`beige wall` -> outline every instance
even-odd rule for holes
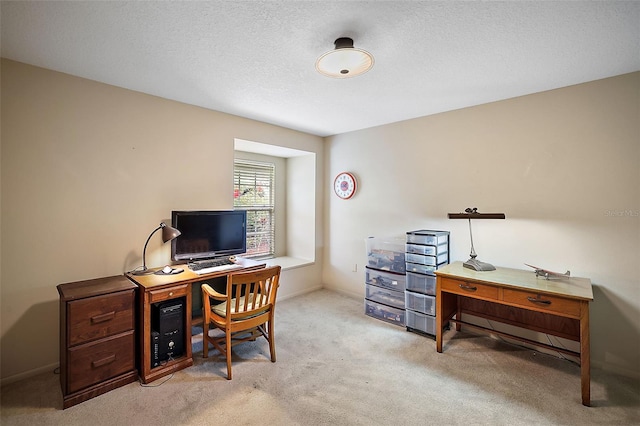
[[[476,207],[482,212],[505,212],[507,220],[473,221],[474,246],[480,259],[500,266],[527,269],[524,262],[563,272],[569,268],[574,276],[590,277],[594,286],[594,301],[591,306],[592,361],[595,366],[640,377],[640,96],[640,72],[613,78],[335,136],[328,139],[326,184],[328,188],[338,171],[351,171],[357,176],[360,188],[354,199],[345,201],[328,192],[325,198],[325,214],[330,219],[326,228],[323,281],[326,287],[363,297],[363,268],[366,263],[364,239],[368,236],[403,236],[406,231],[418,229],[441,229],[451,231],[452,260],[468,260],[470,246],[467,220],[447,220],[447,212],[461,212],[467,207]]]
[[[142,247],[149,233],[175,209],[224,209],[233,206],[232,192],[234,137],[316,153],[318,173],[317,197],[322,197],[323,139],[318,137],[283,128],[138,93],[2,59],[1,230],[1,357],[1,378],[12,378],[55,367],[58,362],[58,296],[55,285],[66,282],[120,274],[141,264]],[[317,198],[316,219],[316,264],[283,273],[280,297],[297,294],[321,286],[321,261],[322,223],[321,198]],[[148,266],[160,266],[169,262],[169,247],[156,235],[149,244],[147,259]]]
[[[234,137],[316,153],[316,264],[284,272],[281,296],[291,296],[323,285],[362,298],[366,235],[402,235],[408,230],[428,228],[451,230],[453,260],[467,260],[469,249],[467,222],[447,220],[445,215],[472,206],[486,212],[503,210],[508,216],[506,221],[475,221],[474,238],[479,258],[501,266],[523,268],[525,262],[592,278],[595,298],[591,308],[593,365],[640,377],[640,301],[637,268],[640,251],[640,125],[640,72],[623,76],[519,98],[340,135],[324,140],[315,136],[170,101],[2,59],[1,200],[1,379],[17,378],[58,365],[58,298],[55,286],[59,283],[117,274],[139,265],[143,241],[160,221],[168,219],[171,209],[224,208],[232,207],[232,165]],[[359,179],[359,191],[351,201],[338,200],[329,189],[337,172],[353,171]],[[155,237],[148,249],[148,264],[155,266],[168,262],[170,248]]]

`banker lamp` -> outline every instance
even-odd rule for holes
[[[493,265],[476,259],[477,255],[474,248],[471,224],[471,219],[505,219],[505,213],[481,213],[477,212],[477,208],[466,208],[464,213],[448,213],[448,219],[468,219],[471,245],[470,259],[463,263],[464,267],[478,271],[491,271],[496,269]]]
[[[143,253],[143,266],[141,270],[137,270],[132,272],[133,275],[146,275],[151,273],[146,266],[146,252],[147,246],[151,238],[158,230],[162,229],[162,237],[163,243],[170,241],[181,235],[180,231],[162,222],[156,229],[154,229],[147,239],[144,246]]]

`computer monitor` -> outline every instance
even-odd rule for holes
[[[172,226],[180,231],[181,235],[171,241],[171,260],[176,261],[193,261],[242,254],[246,252],[246,211],[240,210],[213,210],[211,211],[172,211]]]

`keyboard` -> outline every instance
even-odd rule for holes
[[[225,258],[213,259],[189,263],[188,265],[189,269],[199,275],[228,270],[234,269],[241,268],[241,265],[236,264],[228,258],[226,256]]]
[[[226,265],[230,265],[234,264],[229,258],[226,257],[222,258],[211,259],[189,263],[188,266],[192,271],[197,271],[202,269],[220,266]]]
[[[242,268],[242,266],[240,265],[235,264],[232,264],[228,265],[222,265],[205,268],[193,271],[195,273],[199,275],[222,271],[235,269]]]

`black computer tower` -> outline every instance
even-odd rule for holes
[[[174,359],[184,354],[185,335],[184,331],[185,323],[185,298],[179,298],[153,304],[151,314],[152,314],[151,331],[151,367],[158,366],[162,362],[172,358]]]
[[[159,336],[160,336],[159,332],[151,330],[151,368],[154,368],[160,365],[159,352],[159,347],[160,341]]]

